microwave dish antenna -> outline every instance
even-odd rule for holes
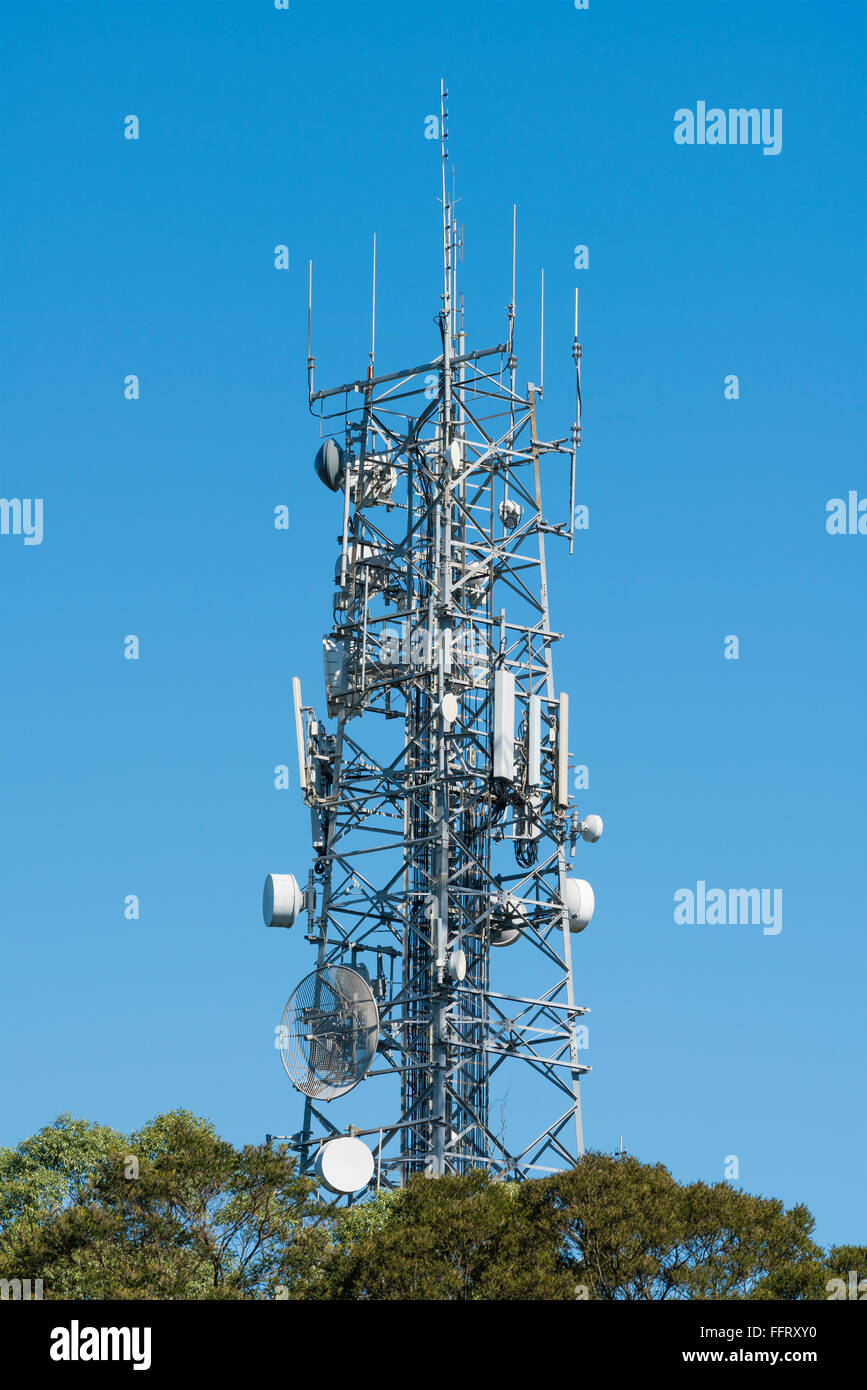
[[[280,1030],[280,1048],[284,1067],[292,1083],[305,1095],[321,1100],[331,1100],[347,1093],[363,1079],[375,1055],[379,1036],[379,1018],[376,1000],[370,984],[360,972],[342,964],[318,969],[305,977],[295,989],[285,1007]]]

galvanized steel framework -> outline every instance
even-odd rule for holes
[[[309,940],[317,946],[317,964],[366,965],[379,1003],[381,1031],[377,1058],[363,1085],[382,1088],[392,1107],[379,1128],[352,1131],[369,1136],[382,1185],[400,1184],[413,1172],[464,1172],[480,1164],[503,1176],[527,1176],[570,1165],[583,1150],[577,1028],[585,1009],[576,1003],[564,882],[582,823],[568,802],[568,699],[555,688],[545,560],[546,536],[572,541],[576,449],[580,442],[580,347],[575,323],[576,412],[570,435],[550,443],[538,439],[535,414],[543,386],[516,387],[514,262],[505,342],[469,351],[454,280],[461,242],[448,171],[446,91],[441,91],[442,191],[442,283],[439,352],[430,362],[375,376],[373,344],[366,377],[328,390],[314,390],[314,360],[307,345],[311,406],[344,449],[342,537],[336,572],[333,630],[327,639],[329,727],[301,706],[299,753],[305,800],[310,808],[315,860],[305,895]],[[491,1078],[511,1067],[530,1068],[537,1079],[538,1130],[515,1143],[490,1114]],[[545,987],[536,997],[497,990],[499,962],[531,952],[547,973]],[[323,1140],[340,1132],[322,1103],[307,1097],[302,1130],[290,1138],[307,1168]],[[565,501],[568,475],[569,521],[551,525],[542,510],[541,479],[555,455]],[[506,709],[506,727],[493,728],[495,699]]]

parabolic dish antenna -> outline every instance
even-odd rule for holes
[[[527,914],[521,900],[511,893],[505,893],[500,901],[494,899],[492,904],[490,944],[495,947],[503,947],[514,943],[528,924]]]
[[[338,1195],[347,1195],[368,1187],[374,1171],[374,1154],[359,1138],[342,1136],[326,1142],[319,1151],[315,1160],[314,1169],[322,1184],[330,1191]]]
[[[294,1086],[312,1098],[331,1100],[349,1091],[364,1077],[375,1055],[379,1037],[379,1019],[377,1003],[370,984],[358,971],[343,965],[325,966],[306,976],[291,995],[284,1011],[280,1033],[280,1049],[284,1067]]]

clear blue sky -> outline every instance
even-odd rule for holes
[[[571,418],[571,298],[581,286],[585,411],[578,494],[592,518],[572,560],[556,546],[551,579],[560,686],[573,693],[572,755],[591,769],[584,809],[604,815],[604,840],[578,852],[597,893],[597,917],[575,946],[579,998],[592,1007],[584,1117],[588,1144],[665,1162],[679,1179],[718,1179],[733,1153],[746,1189],[810,1205],[823,1241],[867,1241],[864,1205],[865,797],[864,536],[828,536],[825,502],[867,488],[864,461],[865,302],[864,7],[861,3],[605,3],[344,3],[292,0],[287,14],[267,0],[7,0],[0,7],[5,160],[3,454],[0,496],[45,499],[43,544],[0,535],[0,828],[2,948],[0,1143],[14,1143],[64,1109],[127,1129],[177,1105],[208,1115],[236,1143],[298,1127],[301,1112],[272,1044],[286,996],[313,962],[301,936],[265,931],[259,910],[266,871],[308,872],[310,821],[297,796],[288,679],[322,706],[320,638],[329,625],[337,512],[311,470],[319,433],[305,406],[306,259],[315,258],[315,344],[320,384],[347,380],[367,365],[370,238],[378,232],[378,365],[383,371],[436,353],[439,147],[423,135],[445,74],[466,248],[462,273],[471,346],[499,342],[509,290],[511,202],[518,201],[520,381],[537,380],[538,267],[546,267],[545,433],[565,434]],[[697,103],[783,109],[783,150],[675,145],[673,113]],[[783,889],[783,930],[675,924],[673,894],[702,880],[710,886]],[[292,767],[292,789],[273,789],[275,764]],[[141,660],[123,660],[123,638],[140,636]],[[292,510],[287,534],[271,526],[279,502]],[[290,246],[290,270],[273,269],[275,244]],[[126,374],[140,376],[141,399],[124,400]],[[140,896],[140,920],[124,919],[125,895]],[[140,140],[122,138],[127,114],[140,117]],[[740,660],[723,659],[726,635],[740,637]],[[740,377],[740,400],[723,399],[728,373]],[[590,269],[573,268],[577,243],[590,247]]]

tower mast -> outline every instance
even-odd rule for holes
[[[569,871],[578,840],[599,839],[601,818],[580,816],[569,800],[568,696],[555,685],[545,552],[545,535],[571,541],[572,521],[545,519],[541,485],[562,454],[573,463],[581,432],[545,443],[536,430],[541,385],[516,388],[514,212],[507,342],[468,351],[461,317],[456,332],[455,265],[459,237],[448,178],[448,92],[440,85],[442,272],[439,355],[421,364],[374,377],[372,340],[367,375],[339,386],[314,391],[308,328],[309,402],[326,436],[315,459],[318,475],[341,500],[343,520],[331,628],[323,640],[328,726],[304,703],[294,680],[300,785],[311,815],[314,861],[305,889],[291,873],[268,875],[265,896],[265,923],[286,928],[305,915],[317,963],[286,1005],[280,1042],[286,1070],[306,1099],[302,1129],[285,1139],[334,1192],[358,1193],[376,1172],[378,1185],[401,1185],[414,1173],[462,1173],[479,1166],[503,1177],[527,1177],[571,1165],[583,1151],[578,1026],[587,1009],[575,1001],[571,942],[593,916],[593,889]],[[509,1095],[508,1123],[492,1114],[492,1086]]]

